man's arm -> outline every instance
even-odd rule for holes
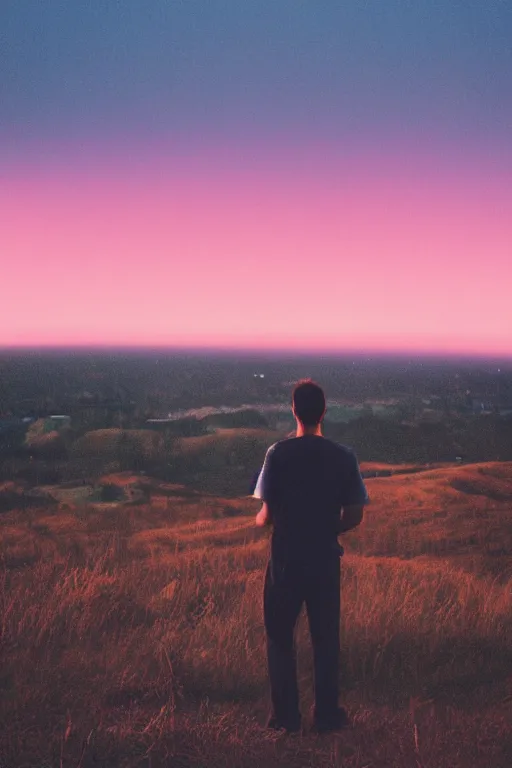
[[[360,470],[356,455],[351,451],[348,456],[349,466],[345,479],[341,514],[338,529],[338,533],[345,533],[355,528],[360,525],[363,519],[363,509],[365,505],[369,503],[369,497]]]
[[[256,525],[261,527],[270,525],[272,524],[272,520],[269,509],[268,505],[265,501],[261,508],[256,517]]]
[[[339,534],[348,532],[360,525],[363,519],[363,504],[359,505],[348,505],[343,508],[338,530]]]
[[[275,495],[274,491],[275,479],[275,471],[274,446],[271,446],[267,452],[261,472],[257,480],[253,493],[253,497],[259,499],[263,502],[260,510],[256,517],[256,525],[259,526],[271,525],[273,521],[269,504],[269,500]]]

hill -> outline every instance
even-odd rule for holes
[[[361,530],[345,536],[342,585],[342,694],[355,727],[341,736],[280,737],[261,729],[268,702],[261,595],[269,532],[254,529],[255,500],[208,494],[183,485],[127,472],[103,474],[98,483],[125,489],[115,502],[89,501],[73,494],[75,486],[38,488],[55,502],[5,510],[0,516],[2,563],[0,597],[0,763],[9,766],[241,766],[343,766],[347,768],[509,768],[512,758],[512,466],[508,462],[422,469],[389,468],[403,473],[367,480],[371,501]],[[312,697],[311,662],[304,620],[299,627],[299,673],[305,713]],[[189,439],[180,449],[208,456],[209,436]],[[130,500],[125,491],[135,486],[145,493]],[[21,495],[29,490],[11,486],[4,491]],[[223,435],[227,451],[232,436]]]

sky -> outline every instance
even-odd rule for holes
[[[50,0],[4,0],[0,5],[0,250],[0,346],[117,345],[457,353],[512,356],[512,6],[509,0],[323,0],[151,0],[91,0],[87,4]]]

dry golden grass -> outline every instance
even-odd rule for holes
[[[372,502],[361,530],[346,537],[347,555],[343,561],[342,697],[353,719],[354,729],[340,735],[280,737],[262,729],[268,701],[261,595],[268,534],[253,528],[254,501],[201,497],[178,487],[155,483],[151,504],[15,510],[0,516],[3,567],[0,579],[0,765],[8,767],[91,766],[343,766],[350,768],[508,768],[512,763],[512,577],[505,567],[495,574],[497,560],[505,565],[511,554],[512,466],[504,464],[445,469],[367,481]],[[312,700],[312,674],[306,622],[301,620],[299,631],[299,674],[305,714]],[[492,554],[498,541],[507,555]]]

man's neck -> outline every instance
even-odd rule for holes
[[[313,426],[305,426],[299,422],[297,425],[296,437],[302,437],[307,435],[322,436],[322,428],[320,424]]]

